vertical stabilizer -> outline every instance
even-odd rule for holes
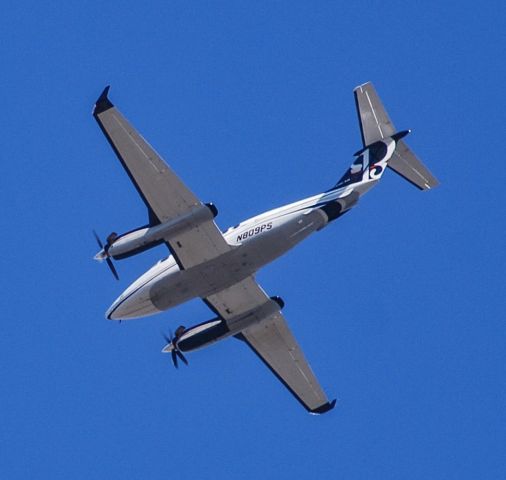
[[[376,142],[385,138],[390,137],[396,133],[395,127],[388,115],[372,83],[368,82],[355,88],[354,91],[356,106],[360,124],[363,146],[366,147]]]

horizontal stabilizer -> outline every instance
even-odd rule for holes
[[[425,190],[431,189],[439,185],[439,182],[412,151],[402,139],[396,142],[396,149],[387,165],[398,174],[420,189]]]

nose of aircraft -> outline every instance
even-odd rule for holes
[[[150,298],[149,292],[145,289],[141,289],[131,292],[127,289],[121,296],[116,299],[107,311],[105,315],[107,319],[116,320],[131,319],[143,317],[157,313],[158,311],[153,304]]]

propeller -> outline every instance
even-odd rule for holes
[[[188,361],[182,353],[177,347],[177,342],[184,332],[186,327],[180,326],[176,331],[174,337],[171,332],[173,331],[169,330],[169,336],[162,334],[167,343],[172,345],[171,356],[173,364],[176,369],[178,368],[178,358],[186,365],[188,365]]]
[[[105,257],[104,257],[109,268],[116,280],[119,280],[119,277],[115,267],[107,253],[108,249],[111,244],[111,243],[110,239],[114,238],[114,239],[118,236],[115,234],[108,235],[107,242],[104,246],[97,233],[93,229],[93,233],[98,245],[105,253]]]

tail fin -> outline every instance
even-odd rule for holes
[[[439,185],[438,181],[409,148],[403,140],[400,133],[396,135],[396,130],[385,109],[372,83],[368,82],[355,88],[354,92],[357,111],[360,124],[362,140],[364,149],[384,140],[390,137],[395,138],[396,146],[392,156],[388,162],[388,166],[397,173],[421,190],[431,189]]]
[[[355,88],[354,93],[356,106],[360,124],[362,140],[364,148],[387,137],[390,137],[396,133],[395,127],[389,117],[380,100],[372,83],[368,82]]]

